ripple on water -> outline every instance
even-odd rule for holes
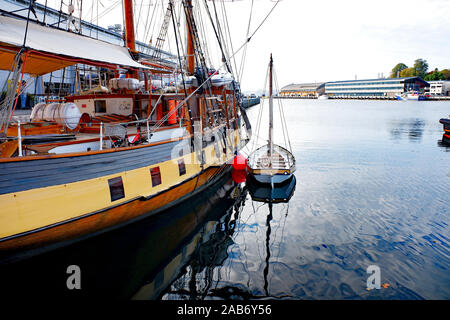
[[[436,142],[442,139],[442,128],[438,121],[449,107],[450,103],[401,104],[393,102],[335,101],[319,103],[309,100],[286,100],[285,108],[292,144],[297,162],[297,186],[289,205],[274,205],[270,226],[271,232],[268,238],[267,206],[252,202],[249,198],[241,210],[236,232],[233,236],[234,245],[228,249],[234,252],[228,259],[213,276],[218,291],[221,286],[238,286],[251,295],[304,299],[450,299],[450,255],[448,199],[450,163],[443,146]],[[366,290],[367,270],[368,265],[378,265],[381,270],[381,281],[388,284],[387,288],[376,290]],[[255,119],[257,112],[250,112],[250,118]]]

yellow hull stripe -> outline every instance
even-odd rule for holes
[[[191,178],[202,172],[202,168],[194,152],[184,156],[164,162],[128,171],[124,168],[123,172],[92,179],[77,182],[34,189],[8,194],[0,195],[0,239],[22,233],[30,231],[72,219],[94,212],[100,211],[140,197],[149,197]],[[217,159],[213,144],[204,148],[206,160],[204,168],[220,165],[232,159],[234,155],[227,150],[227,155],[219,147],[221,154]],[[111,201],[108,179],[122,176],[125,197],[115,201]],[[160,167],[161,177],[161,184],[153,187],[149,168]],[[183,158],[185,162],[186,174],[179,176],[178,160]],[[238,131],[234,131],[232,141],[237,143],[239,139]]]

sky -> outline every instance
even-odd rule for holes
[[[254,31],[274,5],[275,9],[248,44],[241,86],[244,91],[258,91],[264,86],[269,57],[272,52],[279,88],[292,83],[318,82],[359,79],[370,79],[377,78],[382,74],[388,78],[391,69],[400,61],[410,67],[418,57],[427,60],[430,70],[450,68],[450,0],[378,0],[374,1],[350,0],[281,0],[277,5],[275,0],[254,0],[250,31]],[[225,1],[233,47],[236,51],[245,41],[252,0],[231,1]],[[83,0],[84,11],[85,15],[95,12],[97,5],[100,13],[119,0],[112,0],[90,0]],[[122,6],[117,3],[116,7],[98,20],[98,24],[105,27],[109,25],[122,22]],[[157,15],[162,17],[161,0],[138,0],[137,5],[142,4],[143,12],[151,12],[156,8]],[[137,27],[137,35],[143,39],[143,17]],[[242,51],[235,56],[240,60]],[[216,57],[220,57],[216,46]],[[212,34],[210,41],[215,41]]]

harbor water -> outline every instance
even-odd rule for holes
[[[139,299],[371,299],[450,299],[450,147],[442,143],[443,129],[438,120],[450,115],[450,102],[342,100],[294,100],[282,99],[291,143],[296,162],[296,187],[290,202],[274,204],[270,213],[268,204],[252,200],[244,183],[236,184],[230,175],[202,194],[161,214],[73,244],[0,266],[0,281],[3,295],[9,298],[60,297]],[[254,125],[253,138],[263,143],[266,138],[265,112],[262,117],[263,126],[258,134],[255,127],[260,105],[248,109],[249,118]],[[81,272],[81,289],[68,290],[68,266],[77,266]],[[369,266],[379,267],[381,289],[368,289]],[[275,122],[275,139],[282,140],[281,126]],[[280,100],[275,100],[275,114],[277,114]],[[243,151],[249,154],[251,143]],[[262,101],[267,111],[267,101]]]

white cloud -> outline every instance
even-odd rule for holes
[[[427,59],[430,69],[450,67],[450,0],[382,0],[372,1],[350,0],[330,0],[314,1],[282,0],[277,6],[273,13],[249,43],[242,86],[244,90],[257,90],[263,86],[269,56],[272,52],[278,72],[278,81],[281,86],[294,82],[327,81],[353,79],[356,74],[358,78],[376,78],[380,72],[387,76],[394,65],[401,61],[411,66],[416,58]],[[251,0],[225,2],[235,50],[245,41]],[[252,31],[274,5],[274,1],[264,0],[255,0],[252,21]],[[100,20],[99,24],[103,26],[122,22],[122,10],[120,5]],[[89,19],[93,9],[95,19],[96,2],[83,0],[83,11]],[[161,20],[165,5],[161,8],[160,0],[151,3],[158,3],[158,15]],[[117,0],[100,0],[105,8],[111,5]],[[217,61],[221,61],[217,46],[212,46],[211,53],[216,52]],[[99,4],[99,12],[105,10]],[[153,34],[157,33],[158,29],[154,27]],[[143,35],[143,31],[139,30],[138,35]],[[212,2],[207,2],[212,7]]]

